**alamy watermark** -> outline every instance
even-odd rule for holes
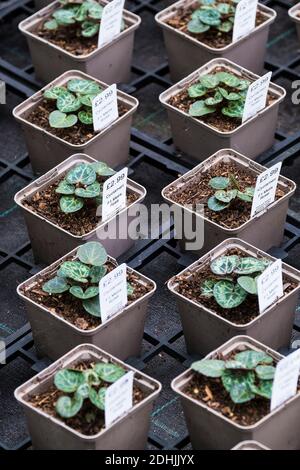
[[[178,240],[184,240],[186,250],[200,250],[204,244],[204,208],[203,204],[189,205],[182,207],[175,204],[171,205],[165,204],[151,204],[150,208],[142,204],[135,204],[129,207],[117,217],[111,217],[106,224],[102,225],[96,230],[96,235],[99,241],[108,239],[117,240],[131,239],[136,240],[141,238],[148,239],[156,239],[160,238],[168,240],[173,237]],[[101,204],[97,210],[97,216],[101,216],[102,209]],[[171,231],[171,227],[174,227],[174,232]]]
[[[4,83],[1,79],[0,82],[0,104],[6,104],[6,88],[5,81]]]
[[[6,345],[4,341],[0,340],[0,364],[5,364],[6,362]]]
[[[291,99],[293,104],[296,105],[300,104],[300,80],[295,80],[294,82],[293,80],[291,87],[295,90],[292,94]]]

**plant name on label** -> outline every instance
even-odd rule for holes
[[[268,91],[271,78],[272,72],[265,73],[266,74],[250,84],[247,92],[242,119],[242,123],[254,116],[266,106]]]
[[[106,389],[105,398],[105,426],[107,427],[111,426],[114,422],[132,408],[133,404],[133,383],[134,373],[133,371],[129,371],[114,383]]]
[[[281,259],[278,259],[264,270],[262,274],[257,278],[257,287],[258,295],[259,309],[260,313],[261,313],[274,303],[278,298],[282,297],[283,293],[282,265]]]
[[[119,311],[126,306],[127,302],[127,267],[125,262],[115,268],[109,273],[102,278],[99,283],[99,298],[100,304],[101,320],[103,323],[110,319],[114,315]]]
[[[126,205],[126,197],[127,181],[128,169],[126,166],[125,168],[116,173],[105,181],[103,185],[102,204],[102,220],[105,221],[113,214],[117,211],[123,209]]]
[[[236,6],[236,10],[235,14],[232,39],[233,42],[245,36],[251,32],[255,28],[257,7],[258,3],[258,0],[241,0]]]
[[[296,394],[297,390],[297,386],[300,369],[300,349],[298,349],[286,357],[279,361],[277,365],[273,382],[271,402],[271,411],[278,407]]]
[[[101,131],[119,117],[118,109],[117,96],[117,88],[115,83],[107,88],[93,99],[92,104],[92,109],[93,123],[94,131]]]
[[[103,8],[101,19],[98,40],[98,48],[110,42],[119,34],[121,30],[123,10],[124,6],[125,0],[113,0]]]
[[[251,217],[260,212],[270,205],[275,200],[276,190],[282,164],[282,162],[279,162],[258,175],[256,182],[251,211]]]

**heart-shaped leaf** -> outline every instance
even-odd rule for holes
[[[245,257],[239,259],[239,263],[235,266],[234,271],[236,274],[243,275],[247,275],[255,273],[264,271],[266,266],[264,262],[264,261],[254,257]]]
[[[213,297],[213,292],[214,286],[216,282],[215,280],[205,280],[202,284],[200,288],[201,292],[201,296],[208,298]]]
[[[78,114],[79,121],[86,125],[92,125],[93,123],[93,116],[92,111],[88,110],[86,111],[81,110]]]
[[[244,109],[244,102],[242,101],[230,101],[227,107],[223,107],[222,109],[222,113],[226,116],[234,118],[242,118]]]
[[[46,292],[50,294],[57,294],[62,293],[68,291],[70,286],[69,285],[65,279],[57,276],[44,283],[42,288],[44,292]]]
[[[79,282],[87,283],[87,279],[89,275],[90,271],[90,268],[86,265],[82,263],[79,261],[65,261],[60,267],[57,274],[62,277],[64,277],[72,279]]]
[[[215,195],[214,195],[217,200],[227,204],[231,202],[235,198],[237,194],[237,190],[230,190],[226,191],[222,190],[217,190],[219,191],[216,191]]]
[[[55,191],[55,192],[60,194],[69,195],[74,194],[75,190],[74,186],[70,184],[65,180],[62,180],[58,185]]]
[[[206,75],[205,75],[200,78],[200,82],[202,85],[204,87],[208,89],[212,89],[219,85],[219,80],[217,74],[208,74]]]
[[[194,102],[189,108],[189,115],[193,116],[194,117],[199,117],[215,112],[216,109],[213,107],[208,107],[205,103],[205,101],[202,101],[201,100]]]
[[[207,93],[207,88],[205,88],[201,83],[197,83],[195,84],[190,86],[187,91],[188,91],[188,93],[189,97],[193,98],[197,98],[203,96]]]
[[[47,99],[55,100],[62,94],[66,93],[66,88],[57,86],[47,89],[43,94],[43,97]]]
[[[197,18],[195,18],[188,22],[187,27],[188,31],[194,34],[200,34],[205,32],[209,30],[210,28],[210,26],[202,22]]]
[[[92,283],[99,283],[100,280],[106,275],[107,269],[105,266],[92,266],[90,270],[90,279]]]
[[[44,29],[52,31],[57,29],[58,27],[59,26],[57,20],[53,18],[54,19],[51,19],[47,21],[43,24],[43,27]]]
[[[102,362],[104,363],[99,363],[95,364],[94,369],[97,374],[101,380],[102,380],[109,383],[114,383],[126,373],[126,370],[122,367],[118,365],[109,363],[106,363]]]
[[[75,93],[86,94],[90,95],[93,94],[98,95],[102,90],[102,89],[98,83],[92,80],[82,79],[81,79],[75,78],[77,79],[72,79],[68,81],[67,86],[68,90]]]
[[[253,384],[252,383],[251,388],[252,392],[259,396],[270,400],[272,397],[273,380],[261,380],[257,385]]]
[[[68,418],[74,417],[80,410],[82,406],[83,402],[83,398],[79,396],[75,396],[71,398],[67,396],[61,396],[57,401],[55,407],[57,413],[62,417],[67,419]]]
[[[209,182],[209,186],[213,188],[218,190],[225,189],[227,188],[230,182],[229,178],[225,177],[213,177],[215,178],[211,178]]]
[[[254,295],[257,295],[257,284],[256,279],[253,278],[249,276],[240,276],[237,280],[237,282],[239,285],[241,287],[247,292]]]
[[[58,25],[67,25],[74,24],[75,22],[75,12],[70,9],[65,9],[61,8],[61,9],[56,10],[52,15],[55,20],[57,21]]]
[[[102,162],[95,162],[91,164],[91,165],[95,172],[100,176],[111,176],[115,174],[116,172],[116,171],[109,167],[106,163]]]
[[[84,377],[82,372],[69,369],[62,369],[55,373],[54,379],[54,383],[57,389],[62,391],[66,393],[70,393],[75,392],[80,385],[84,383]]]
[[[85,163],[81,163],[72,168],[67,174],[66,177],[66,181],[70,184],[75,184],[80,183],[83,185],[89,185],[95,182],[96,180],[96,174],[91,165]]]
[[[246,202],[252,202],[254,194],[255,188],[251,187],[247,187],[244,191],[245,192],[238,191],[237,196],[240,199]]]
[[[89,0],[88,5],[88,16],[93,19],[98,20],[100,20],[102,16],[103,10],[103,8],[98,2]]]
[[[100,183],[96,182],[90,185],[85,188],[76,188],[75,191],[75,195],[82,198],[94,198],[100,195],[101,191]]]
[[[93,388],[90,389],[89,400],[90,398],[91,403],[99,409],[104,411],[105,409],[105,399],[106,389],[104,386],[97,391]]]
[[[251,370],[241,375],[240,373],[230,369],[226,369],[222,375],[222,382],[224,387],[230,394],[231,400],[235,403],[245,403],[251,400],[255,397],[251,389],[251,385],[255,383],[255,375]]]
[[[272,357],[261,351],[247,350],[236,354],[234,358],[237,361],[243,364],[245,368],[250,369],[254,369],[257,365],[261,364],[265,364],[267,365],[272,364],[273,360]]]
[[[96,296],[90,299],[84,299],[82,305],[86,312],[93,316],[97,317],[101,317],[99,295]]]
[[[231,5],[228,3],[218,3],[216,6],[217,10],[223,15],[229,15],[227,14],[231,13]]]
[[[74,296],[81,299],[89,299],[94,297],[98,295],[99,291],[99,288],[97,287],[88,287],[85,291],[81,288],[83,287],[76,286],[72,286],[70,289],[70,293]]]
[[[227,90],[221,87],[218,88],[220,94],[226,99],[230,101],[236,101],[241,99],[241,97],[239,93],[232,92],[228,92]]]
[[[203,23],[210,26],[218,26],[221,22],[221,15],[219,11],[213,8],[210,8],[206,9],[200,9],[198,15],[198,17],[202,23]]]
[[[68,115],[64,113],[57,110],[53,111],[49,114],[49,123],[51,127],[56,128],[66,128],[74,126],[77,122],[77,116],[72,114]]]
[[[68,195],[66,195],[61,197],[59,202],[61,211],[65,213],[73,213],[78,211],[82,208],[84,204],[82,200],[74,196]]]
[[[214,287],[214,297],[216,301],[222,308],[229,309],[235,308],[243,303],[243,302],[247,296],[247,292],[237,284],[234,283],[227,280],[221,280],[216,283]]]
[[[101,266],[105,264],[107,260],[107,253],[105,249],[101,243],[97,242],[89,242],[80,246],[77,251],[77,255],[80,261],[83,263],[94,266]]]
[[[256,375],[257,375],[259,379],[264,380],[273,380],[274,378],[275,373],[276,369],[275,367],[266,365],[260,365],[255,368]]]
[[[214,106],[218,104],[223,101],[223,97],[219,91],[217,91],[213,97],[210,97],[205,100],[205,104],[208,106]]]
[[[224,21],[219,25],[218,24],[217,29],[222,32],[228,33],[229,32],[233,29],[233,23],[230,21]]]
[[[80,101],[83,105],[88,107],[92,107],[92,103],[93,99],[98,95],[92,94],[87,95],[79,96]]]
[[[82,105],[79,98],[77,98],[71,93],[67,91],[66,92],[59,95],[56,103],[58,110],[64,113],[74,112],[78,110],[79,110]]]
[[[225,209],[229,207],[229,204],[220,202],[215,196],[212,196],[208,199],[207,204],[209,209],[215,212],[224,210]]]
[[[208,377],[216,378],[217,377],[221,377],[225,369],[225,362],[221,360],[209,359],[202,359],[204,360],[197,361],[191,364],[191,369],[199,373]]]
[[[225,72],[218,72],[216,75],[217,78],[219,82],[223,83],[228,86],[234,88],[238,87],[240,84],[240,80],[238,77],[231,73]]]
[[[210,268],[213,273],[217,275],[223,275],[230,274],[234,272],[234,270],[239,263],[240,258],[236,255],[232,255],[228,256],[220,256],[213,260],[210,265]]]

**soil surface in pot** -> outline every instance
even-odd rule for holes
[[[85,435],[90,436],[98,434],[101,430],[105,429],[104,412],[97,408],[87,399],[85,400],[81,409],[75,417],[65,419],[58,415],[55,409],[56,401],[62,396],[66,395],[64,392],[57,390],[53,383],[45,392],[34,395],[30,395],[26,397],[26,401],[36,408],[40,409],[48,415],[54,417],[68,425],[71,428]],[[133,390],[133,404],[135,405],[146,399],[146,394],[138,386],[134,385]],[[91,368],[94,362],[82,361],[72,366],[72,368],[82,371]],[[102,381],[98,388],[110,386],[106,382]]]
[[[230,132],[239,127],[242,123],[241,118],[230,117],[223,114],[221,110],[224,105],[224,103],[217,104],[215,112],[198,117],[193,117],[189,115],[189,109],[191,105],[197,101],[201,100],[201,98],[191,98],[188,93],[188,88],[199,81],[198,79],[190,82],[187,88],[174,95],[169,98],[168,103],[172,106],[182,111],[192,118],[201,121],[222,132]],[[220,72],[228,72],[240,79],[248,80],[253,82],[252,78],[243,74],[239,75],[228,68],[218,66],[213,70],[208,73],[213,74]],[[266,108],[272,104],[278,99],[269,92],[268,94]],[[222,84],[222,88],[226,89],[229,92],[234,92],[235,89]],[[213,97],[215,92],[214,88],[211,92],[206,94],[205,98]]]
[[[43,291],[42,287],[44,283],[53,278],[60,266],[53,272],[37,276],[35,282],[32,286],[23,288],[23,294],[31,300],[44,307],[52,313],[56,314],[77,327],[83,330],[88,330],[93,329],[101,325],[101,318],[90,315],[85,310],[82,305],[82,301],[71,294],[68,291],[60,294],[51,295]],[[127,271],[127,282],[130,283],[134,290],[132,294],[128,296],[128,306],[144,296],[154,288],[152,283],[144,281],[142,283],[137,273]],[[108,261],[105,266],[107,267],[107,272],[109,272],[117,266]],[[85,284],[85,288],[89,288],[89,284]],[[78,283],[74,282],[74,285],[78,285]],[[72,282],[69,278],[68,283]],[[75,259],[70,257],[70,260]]]
[[[61,211],[59,203],[61,195],[55,192],[58,185],[65,177],[61,177],[61,178],[41,191],[37,191],[34,195],[29,198],[22,201],[22,205],[32,211],[35,212],[54,224],[76,236],[82,236],[88,233],[97,227],[101,221],[101,217],[97,217],[97,205],[94,199],[86,200],[86,202],[80,210],[73,213],[65,213]],[[127,206],[133,203],[138,199],[138,195],[135,193],[127,191]],[[97,176],[97,182],[102,183],[108,178]]]
[[[187,8],[183,7],[178,8],[175,15],[165,21],[168,25],[196,39],[200,42],[212,48],[220,49],[227,46],[232,43],[232,30],[229,32],[221,32],[215,28],[211,27],[209,31],[202,33],[198,34],[192,33],[188,30],[187,26],[189,22],[194,11],[199,8],[197,2],[196,4]],[[256,28],[265,22],[270,18],[261,12],[257,10],[256,21]],[[224,0],[220,0],[215,3],[224,3]],[[226,20],[225,15],[222,20]]]
[[[216,190],[210,187],[209,182],[213,177],[225,177],[234,176],[239,185],[241,191],[248,187],[255,187],[257,174],[243,166],[237,164],[233,161],[226,161],[222,160],[201,172],[200,171],[193,177],[180,189],[176,190],[176,183],[164,194],[174,202],[180,204],[181,206],[192,205],[195,212],[196,210],[196,204],[204,204],[204,216],[223,227],[234,229],[238,228],[245,223],[250,220],[252,203],[235,198],[226,209],[219,211],[213,211],[209,209],[207,203],[209,198],[214,195]],[[289,192],[290,188],[284,187],[277,185],[276,196],[276,201]]]
[[[258,397],[250,401],[243,404],[237,404],[233,403],[228,392],[224,388],[220,378],[210,378],[200,374],[195,373],[183,391],[187,396],[204,403],[210,408],[233,421],[233,422],[242,426],[252,426],[270,413],[270,400]],[[241,350],[237,350],[226,356],[226,359],[233,359],[234,355]],[[225,358],[222,354],[218,354],[214,359],[224,360]],[[273,366],[276,365],[274,360]]]
[[[208,298],[201,295],[200,287],[205,280],[212,279],[224,280],[224,276],[219,276],[212,273],[209,261],[200,267],[197,271],[192,273],[188,271],[175,277],[175,281],[178,285],[175,290],[188,299],[192,300],[209,309],[221,317],[237,325],[243,325],[248,323],[261,314],[259,312],[258,297],[255,295],[248,294],[243,303],[237,307],[229,309],[224,309],[217,303],[213,297]],[[297,287],[296,282],[284,276],[283,280],[284,294],[287,294]],[[250,255],[237,248],[233,248],[225,251],[221,255],[237,255],[241,257],[246,257]],[[229,276],[235,281],[238,275],[233,274]]]
[[[56,103],[54,99],[53,101],[43,99],[37,106],[33,108],[26,118],[27,121],[74,145],[81,145],[86,143],[99,133],[94,131],[93,126],[84,124],[79,121],[73,126],[68,128],[62,128],[60,129],[51,127],[49,123],[49,115],[51,112],[56,110]],[[125,106],[120,100],[118,102],[119,118],[129,111],[129,107]]]
[[[61,26],[56,30],[48,30],[43,28],[44,22],[43,24],[33,31],[33,33],[66,51],[76,56],[81,56],[86,55],[92,52],[98,48],[98,33],[91,38],[83,37],[81,34],[81,23],[77,23],[74,25],[70,25],[66,27]],[[125,25],[125,29],[128,29],[129,25]],[[49,19],[47,17],[47,22]]]

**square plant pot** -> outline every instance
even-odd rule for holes
[[[82,144],[73,144],[28,121],[27,118],[32,111],[40,105],[43,99],[43,92],[48,89],[54,86],[63,86],[70,80],[75,78],[93,80],[105,89],[108,85],[94,78],[79,71],[70,70],[54,80],[42,89],[14,108],[13,115],[16,120],[20,122],[25,135],[25,139],[30,158],[31,165],[35,173],[43,174],[75,153],[86,153],[98,160],[103,161],[113,168],[125,164],[128,160],[130,137],[130,132],[133,114],[137,110],[138,102],[134,97],[117,90],[118,102],[127,108],[127,111],[115,121],[101,131],[96,133],[91,139]]]
[[[177,306],[180,314],[187,350],[191,354],[205,355],[225,342],[238,335],[247,335],[277,350],[283,347],[289,347],[291,338],[295,312],[298,300],[300,285],[300,272],[294,268],[284,263],[282,265],[283,276],[291,283],[293,288],[276,301],[263,312],[247,323],[235,323],[215,312],[212,307],[208,307],[195,299],[191,299],[179,292],[179,277],[183,276],[187,279],[191,279],[195,273],[202,270],[215,259],[226,254],[232,249],[241,251],[247,256],[258,258],[265,258],[274,262],[275,258],[245,242],[238,239],[227,239],[211,251],[169,280],[168,287],[172,294],[176,295]]]
[[[177,108],[169,103],[170,98],[177,95],[184,90],[199,80],[201,76],[212,73],[218,67],[222,67],[225,71],[247,79],[253,81],[259,78],[257,75],[242,67],[226,59],[213,59],[208,63],[192,73],[182,80],[160,94],[159,98],[162,105],[166,108],[171,127],[173,141],[175,146],[182,151],[199,161],[203,161],[218,150],[225,148],[231,148],[246,155],[251,159],[255,159],[263,152],[268,149],[273,145],[278,115],[279,103],[284,99],[286,92],[283,88],[273,83],[270,83],[269,92],[272,98],[272,102],[262,110],[239,126],[233,130],[229,131],[221,131],[211,125],[191,116],[186,112]]]
[[[262,444],[256,441],[252,441],[250,440],[248,441],[243,441],[237,445],[233,448],[230,450],[271,450]]]
[[[161,384],[157,381],[131,367],[104,351],[92,345],[86,344],[77,347],[58,360],[15,390],[15,397],[24,410],[34,449],[53,450],[143,450],[146,445],[150,422],[150,415],[154,402],[161,390]],[[134,385],[138,386],[145,394],[145,398],[139,403],[135,405],[124,415],[118,419],[109,427],[102,430],[97,434],[88,436],[73,429],[64,422],[35,407],[28,401],[28,397],[33,394],[44,393],[53,383],[54,373],[63,368],[70,368],[81,360],[88,361],[107,361],[119,365],[127,371],[134,371]]]
[[[179,241],[180,247],[184,252],[188,249],[200,256],[213,248],[220,243],[228,238],[236,237],[250,243],[263,250],[268,250],[272,247],[281,245],[283,239],[284,229],[288,208],[289,201],[297,188],[294,182],[280,175],[277,188],[283,191],[284,195],[272,203],[265,209],[243,223],[237,228],[227,228],[211,219],[206,215],[187,208],[183,205],[175,202],[172,195],[180,193],[183,189],[193,184],[198,185],[197,178],[200,174],[204,173],[220,163],[228,163],[232,162],[242,170],[248,172],[256,177],[267,169],[266,168],[241,154],[231,149],[224,149],[219,151],[167,186],[162,191],[162,196],[167,203],[176,207],[181,210],[184,214],[190,213],[192,221],[191,224],[196,226],[196,220],[203,225],[203,237],[204,247],[193,250],[188,244],[192,242],[186,236],[187,231],[184,223],[191,223],[189,219],[185,222],[185,218],[179,219],[175,218],[175,230],[177,227],[177,233],[182,234],[182,238]],[[182,224],[182,232],[180,226],[176,227],[177,225]],[[200,232],[196,232],[198,237]]]
[[[299,422],[300,418],[300,393],[294,396],[253,425],[249,426],[243,426],[234,422],[216,410],[211,408],[203,402],[186,395],[185,390],[195,374],[191,368],[175,378],[172,383],[172,388],[180,397],[192,445],[194,449],[226,450],[231,449],[240,442],[246,440],[254,440],[259,442],[273,450],[295,450],[300,448]],[[234,352],[239,352],[247,349],[265,352],[278,362],[283,356],[261,343],[247,336],[237,336],[206,356],[207,359],[225,357]]]
[[[182,31],[171,26],[166,22],[175,16],[178,10],[185,9],[198,5],[194,0],[180,0],[158,13],[155,18],[160,27],[163,29],[164,40],[167,51],[170,74],[173,81],[178,81],[195,70],[195,69],[204,65],[211,60],[217,58],[226,58],[258,74],[262,74],[263,70],[266,47],[270,26],[274,22],[277,15],[276,11],[261,4],[258,4],[258,12],[265,17],[265,21],[246,36],[221,48],[212,47]]]
[[[28,18],[19,23],[19,29],[26,37],[35,71],[36,77],[44,83],[47,83],[68,70],[79,70],[103,81],[110,84],[115,83],[127,82],[130,78],[131,66],[135,31],[139,26],[141,22],[140,17],[124,9],[123,17],[127,28],[109,43],[87,54],[77,55],[71,53],[47,40],[37,35],[36,31],[45,20],[49,18],[54,11],[61,7],[60,1],[56,1],[48,5],[49,2],[40,10]],[[108,2],[106,0],[101,0],[99,3],[104,7]]]
[[[38,357],[48,357],[54,361],[78,345],[88,343],[94,345],[123,360],[140,355],[149,298],[153,295],[156,289],[156,283],[127,266],[127,274],[133,274],[138,283],[148,289],[144,295],[134,301],[129,303],[116,314],[104,323],[87,330],[82,329],[43,305],[31,299],[26,292],[36,288],[39,279],[55,274],[64,261],[76,259],[77,248],[18,286],[17,290],[18,294],[26,304],[27,315],[32,331],[35,347]],[[117,266],[115,258],[108,257],[108,262]]]
[[[300,3],[297,3],[297,4],[290,8],[288,12],[291,19],[296,24],[297,34],[300,42]]]
[[[144,187],[129,179],[127,181],[127,191],[136,195],[137,199],[119,211],[104,222],[100,222],[94,229],[82,235],[75,235],[30,209],[24,205],[24,201],[50,186],[55,182],[61,179],[71,168],[81,163],[94,163],[96,160],[87,155],[81,154],[75,154],[56,167],[21,190],[15,196],[15,202],[21,207],[25,220],[34,256],[36,263],[40,263],[49,264],[61,257],[66,253],[83,243],[89,241],[100,241],[110,255],[116,258],[123,254],[134,245],[135,241],[129,233],[129,226],[136,216],[128,214],[128,211],[133,205],[141,203],[145,197],[146,191]]]

